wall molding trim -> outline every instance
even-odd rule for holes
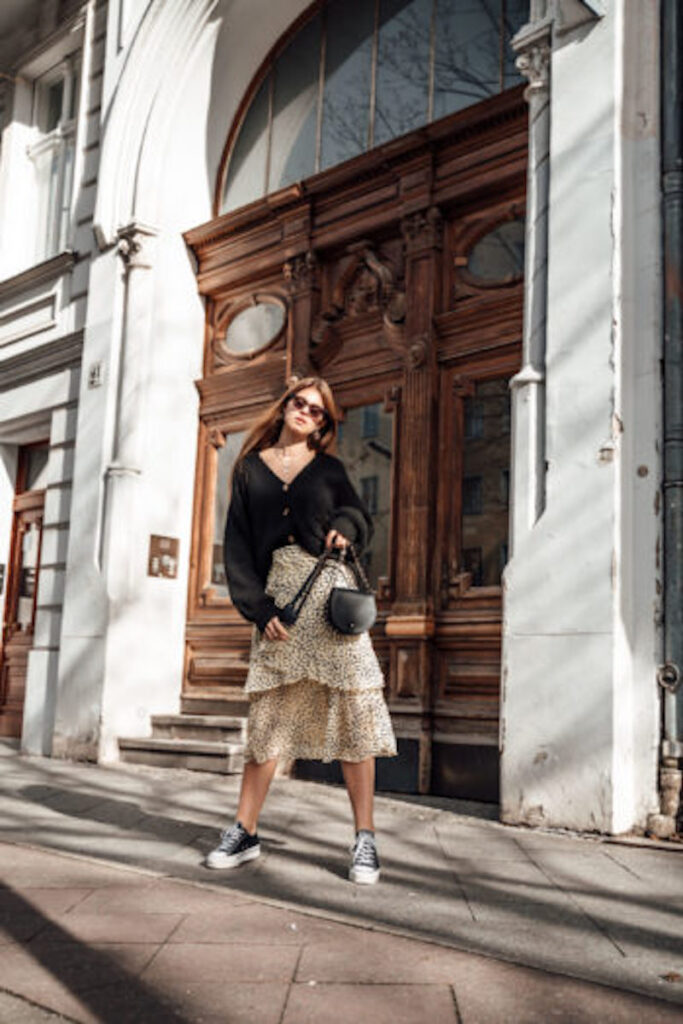
[[[65,369],[79,365],[82,357],[83,338],[84,330],[80,330],[0,361],[0,392],[6,391],[34,380]]]
[[[0,302],[3,302],[25,292],[55,280],[60,276],[71,271],[76,261],[76,254],[70,249],[65,251],[0,282]]]

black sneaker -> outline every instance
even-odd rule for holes
[[[375,884],[379,878],[380,868],[378,855],[375,843],[374,833],[368,830],[360,830],[357,834],[355,843],[351,849],[353,855],[349,873],[350,880],[358,884]]]
[[[260,855],[260,844],[257,832],[251,836],[239,821],[222,832],[219,845],[206,856],[205,865],[210,868],[215,869],[233,868]]]

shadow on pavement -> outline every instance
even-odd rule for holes
[[[166,1024],[191,1024],[186,1017],[179,1016],[168,999],[126,969],[112,957],[80,941],[59,925],[54,918],[47,918],[31,903],[16,891],[4,886],[1,890],[3,905],[3,928],[7,935],[17,943],[19,949],[27,953],[62,986],[67,989],[104,1024],[121,1024],[121,1020],[142,1022],[162,1021]],[[5,944],[3,957],[11,956],[13,946]],[[49,937],[43,935],[49,928]],[[30,934],[25,933],[29,924]]]

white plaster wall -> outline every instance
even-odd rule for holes
[[[75,368],[61,373],[65,403],[51,412],[49,427],[50,448],[46,478],[47,488],[41,547],[41,555],[33,647],[29,655],[22,735],[22,748],[25,752],[47,756],[51,755],[57,692],[60,635],[65,582],[77,410],[75,401],[78,391],[80,371]]]
[[[19,272],[32,263],[35,250],[34,236],[35,206],[32,190],[33,166],[27,154],[27,148],[33,139],[34,131],[31,126],[32,112],[32,85],[25,81],[19,81],[15,88],[11,123],[4,130],[2,140],[2,158],[0,162],[0,280]]]
[[[102,569],[102,541],[101,532],[105,485],[104,472],[110,450],[116,398],[116,379],[113,367],[120,328],[116,299],[121,290],[120,269],[112,251],[93,261],[91,270],[88,315],[83,351],[83,371],[78,399],[78,415],[67,565],[60,646],[59,676],[53,745],[53,753],[58,756],[96,757],[99,739],[104,673],[105,643],[109,618],[109,606]],[[102,385],[94,388],[88,386],[89,371],[97,362],[102,366]]]
[[[657,232],[655,139],[648,139],[643,150],[622,143],[622,123],[631,97],[624,94],[622,67],[632,66],[639,39],[652,37],[651,15],[632,9],[629,48],[625,49],[620,3],[600,21],[565,38],[552,56],[550,194],[546,408],[547,506],[537,524],[516,546],[505,576],[502,726],[502,816],[507,821],[613,832],[644,823],[645,809],[654,801],[653,750],[656,709],[652,678],[655,644],[654,601],[656,520],[651,503],[656,482],[656,347]],[[638,95],[655,123],[652,55],[643,73],[651,87]],[[647,487],[634,474],[634,459],[644,457],[652,469]],[[647,385],[636,393],[632,380],[638,362]],[[644,232],[640,254],[633,253],[634,232]],[[641,204],[635,203],[634,184],[643,191]]]
[[[267,32],[248,3],[150,5],[129,36],[127,59],[116,58],[117,78],[110,65],[105,69],[104,110],[109,133],[103,140],[95,218],[97,234],[105,245],[115,238],[117,229],[136,219],[156,229],[151,269],[132,272],[149,276],[144,289],[151,288],[151,321],[132,342],[141,353],[138,369],[142,377],[136,400],[141,434],[141,474],[128,485],[128,507],[134,510],[127,538],[130,575],[125,595],[112,591],[109,559],[116,556],[102,535],[104,509],[103,478],[111,453],[116,394],[117,352],[121,331],[121,267],[113,249],[108,248],[93,261],[83,361],[85,382],[90,364],[101,360],[105,369],[105,386],[94,395],[82,384],[79,437],[87,438],[76,454],[69,567],[65,600],[55,753],[111,759],[118,757],[117,736],[149,733],[151,713],[177,710],[181,691],[199,402],[194,382],[202,373],[204,310],[182,232],[211,218],[215,177],[231,120],[252,75],[275,41],[306,3],[284,3],[269,13]],[[152,532],[180,538],[180,572],[176,581],[147,577],[148,541]],[[140,130],[134,181],[122,169],[119,161],[129,162],[131,138]],[[131,115],[117,120],[117,103]],[[110,8],[109,31],[115,22]],[[116,134],[126,132],[125,145]]]
[[[18,447],[12,444],[0,443],[0,561],[4,566],[4,581],[2,591],[0,595],[0,618],[4,623],[4,613],[7,590],[7,578],[10,555],[11,532],[13,512],[13,501],[16,479]]]
[[[659,564],[661,463],[660,444],[661,432],[661,303],[659,149],[659,4],[632,5],[624,1],[618,9],[617,26],[620,67],[616,73],[620,97],[617,128],[617,172],[614,230],[619,256],[615,269],[614,329],[618,371],[617,404],[623,430],[620,442],[620,469],[616,498],[619,515],[619,593],[615,608],[615,706],[614,725],[615,831],[645,824],[649,813],[657,809],[657,781],[659,710],[655,670],[660,661],[662,602],[658,592],[661,573]]]

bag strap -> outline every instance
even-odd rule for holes
[[[321,554],[312,570],[304,581],[294,597],[289,603],[298,615],[314,584],[321,573],[326,561],[328,557],[328,552],[326,551]]]
[[[286,604],[286,621],[291,624],[296,621],[307,598],[315,582],[320,575],[327,561],[336,557],[335,552],[341,550],[341,558],[343,562],[345,553],[344,549],[335,549],[331,548],[323,550],[314,567],[306,578],[293,598]],[[352,569],[361,592],[372,593],[372,591],[354,546],[350,542],[346,549],[350,552],[352,560],[348,563]]]
[[[360,560],[353,544],[349,542],[347,549],[350,552],[352,561],[348,562],[355,575],[360,591],[364,593],[372,593],[372,589],[370,585]]]

